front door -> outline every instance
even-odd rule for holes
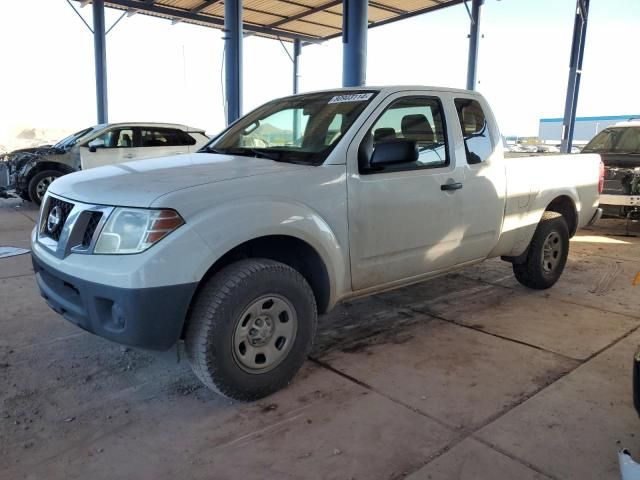
[[[387,98],[372,117],[355,136],[348,153],[349,178],[348,182],[349,226],[352,287],[357,290],[408,279],[448,268],[457,263],[455,253],[463,236],[461,199],[458,188],[462,182],[463,171],[456,166],[455,155],[448,147],[451,126],[447,125],[443,105],[444,99],[421,92],[410,94],[404,92]],[[415,140],[419,149],[418,161],[391,165],[372,171],[366,168],[373,152],[380,143],[397,141],[399,139]],[[450,106],[450,115],[455,119],[455,110]]]
[[[80,153],[82,169],[87,169],[107,165],[117,164],[135,159],[137,155],[137,148],[134,147],[134,129],[129,127],[117,127],[109,130],[92,139],[80,147]]]

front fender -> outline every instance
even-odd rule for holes
[[[201,279],[210,267],[225,254],[234,248],[246,242],[257,238],[274,235],[290,236],[306,242],[317,252],[324,262],[330,281],[329,309],[335,304],[339,296],[343,294],[348,283],[348,248],[342,245],[329,223],[317,212],[306,205],[289,200],[276,200],[269,198],[254,197],[252,198],[238,199],[217,205],[211,209],[205,210],[188,219],[189,223],[209,246],[213,254],[202,266],[200,277]]]

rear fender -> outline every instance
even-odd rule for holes
[[[539,192],[533,196],[528,203],[528,208],[522,208],[517,205],[517,200],[508,200],[507,207],[503,224],[503,229],[499,243],[489,256],[494,257],[498,256],[509,257],[520,257],[526,252],[544,212],[555,199],[562,196],[568,197],[573,203],[578,217],[581,210],[577,189],[573,187],[562,189],[556,189]],[[579,218],[576,223],[580,224]]]

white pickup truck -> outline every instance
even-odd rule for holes
[[[305,360],[313,341],[318,316],[342,301],[414,283],[496,256],[512,263],[517,280],[536,290],[551,287],[561,275],[567,258],[570,236],[596,218],[603,173],[599,155],[554,156],[504,159],[500,133],[484,97],[470,91],[422,87],[382,87],[317,92],[279,99],[265,104],[228,127],[198,153],[107,166],[68,175],[55,181],[48,190],[32,240],[33,263],[40,291],[51,308],[84,329],[116,342],[151,349],[169,349],[183,338],[193,371],[206,385],[227,396],[245,400],[261,398],[287,385]]]

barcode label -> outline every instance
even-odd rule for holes
[[[330,104],[350,102],[357,102],[369,100],[372,97],[373,93],[359,93],[361,94],[356,94],[338,95],[333,97],[328,103]]]

